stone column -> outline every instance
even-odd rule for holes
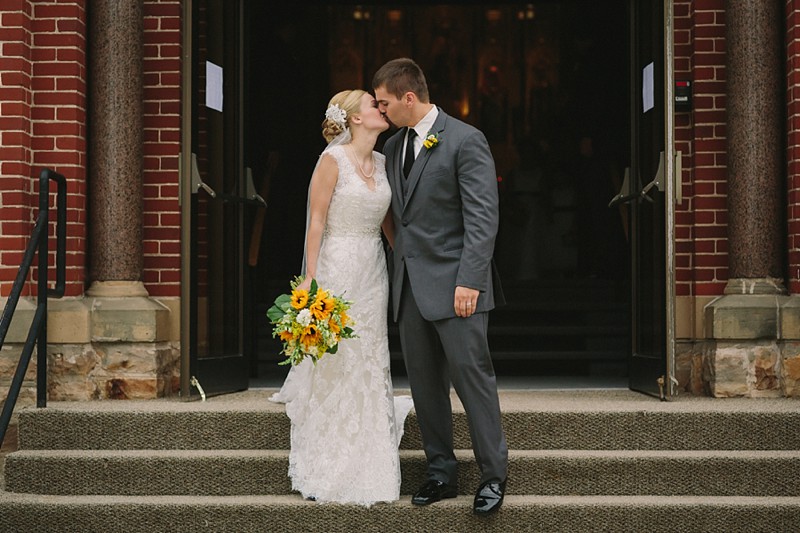
[[[78,347],[87,361],[77,370],[71,362],[77,357],[53,357],[51,390],[69,389],[76,382],[87,389],[91,398],[149,398],[171,394],[179,355],[175,347],[167,342],[170,330],[170,311],[164,304],[150,298],[143,283],[142,210],[143,186],[143,0],[89,0],[87,8],[88,22],[89,136],[89,213],[90,285],[85,303],[89,317],[89,344]]]
[[[779,3],[760,0],[729,0],[726,4],[727,74],[728,190],[729,282],[726,294],[742,293],[742,279],[752,286],[753,280],[770,280],[757,282],[758,293],[783,293],[782,253],[785,218],[780,216],[783,211],[784,152],[783,123],[785,110],[783,97],[785,84],[782,57],[782,7]]]
[[[143,85],[142,72],[143,34],[142,0],[90,0],[88,7],[89,60],[89,184],[90,204],[89,237],[91,286],[87,294],[94,296],[148,296],[142,281],[143,262],[142,249],[142,183],[143,161],[142,147]]]
[[[792,314],[783,280],[783,238],[785,226],[784,191],[784,72],[782,57],[783,18],[781,3],[761,0],[727,0],[726,5],[728,177],[729,280],[723,297],[706,306],[707,348],[705,356],[704,377],[713,396],[779,396],[786,393],[782,350],[786,345],[785,318]]]

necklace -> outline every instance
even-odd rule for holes
[[[351,157],[356,164],[362,176],[367,180],[372,179],[374,175],[375,171],[374,155],[372,155],[372,160],[373,166],[372,171],[369,175],[364,171],[356,155],[352,145],[347,145],[350,151]]]

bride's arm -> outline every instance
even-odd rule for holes
[[[387,211],[384,220],[381,226],[384,234],[386,237],[390,247],[393,249],[394,247],[394,223],[391,208]]]
[[[309,209],[309,225],[307,229],[306,248],[306,268],[305,279],[299,288],[309,289],[312,280],[316,275],[316,267],[327,217],[328,210],[335,186],[338,180],[338,167],[332,156],[324,155],[311,179]]]

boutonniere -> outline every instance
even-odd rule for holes
[[[438,145],[440,141],[440,137],[438,133],[429,132],[423,142],[423,146],[428,150],[430,150],[434,148]]]

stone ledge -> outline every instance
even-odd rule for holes
[[[739,295],[731,294],[716,299],[704,307],[705,317],[706,337],[711,339],[724,340],[782,339],[782,331],[790,331],[782,327],[783,308],[795,298],[789,296],[757,294],[747,295]],[[790,311],[796,310],[793,303]]]
[[[48,299],[48,344],[77,344],[93,342],[159,342],[180,340],[180,298],[160,300],[148,297],[105,297]],[[6,343],[25,343],[35,312],[36,304],[35,298],[24,298],[19,301],[5,340]],[[0,298],[0,305],[5,306],[6,298]]]
[[[168,340],[170,331],[170,311],[168,307],[159,302],[148,297],[98,297],[87,299],[91,310],[91,342],[158,342]]]
[[[790,295],[785,301],[781,307],[780,311],[781,317],[781,338],[789,340],[800,340],[800,295]]]

